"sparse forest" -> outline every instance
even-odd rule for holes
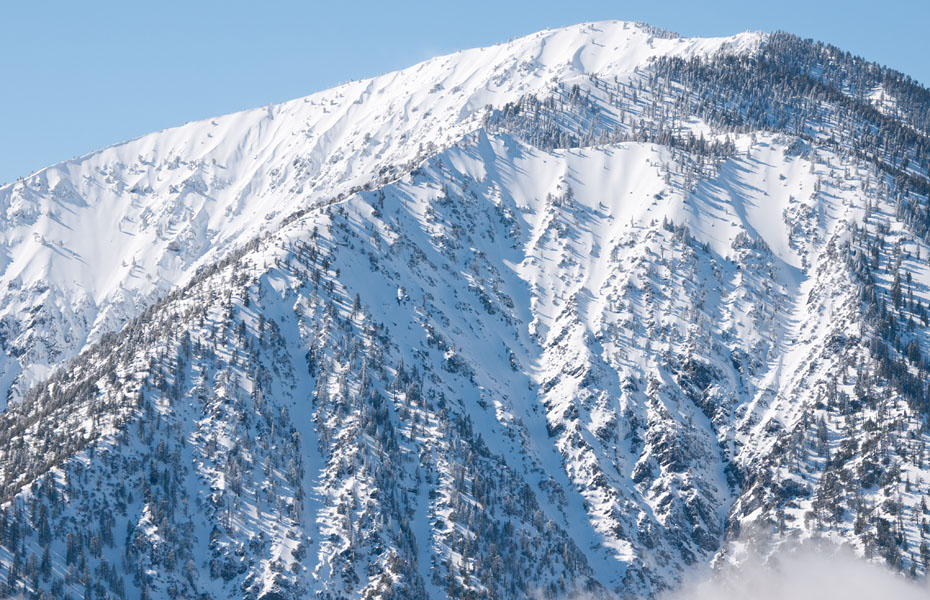
[[[4,228],[28,228],[120,200],[116,232],[150,241],[155,251],[112,257],[113,271],[82,296],[59,271],[86,260],[58,228],[16,239],[42,258],[43,278],[25,269],[4,284],[0,317],[0,381],[10,403],[0,415],[0,596],[74,600],[144,598],[348,599],[657,597],[699,566],[739,560],[744,545],[766,553],[791,540],[827,537],[917,580],[930,568],[930,335],[930,93],[903,75],[822,44],[784,34],[751,34],[695,46],[673,34],[634,24],[604,23],[547,32],[484,51],[471,51],[236,118],[253,120],[242,134],[224,120],[195,124],[181,139],[231,139],[195,157],[138,141],[91,159],[68,178],[53,169],[0,189]],[[648,59],[625,63],[626,42]]]

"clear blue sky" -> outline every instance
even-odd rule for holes
[[[902,71],[924,83],[930,83],[930,0],[859,1],[775,0],[760,3],[749,0],[597,0],[471,0],[419,2],[237,0],[209,1],[0,0],[0,183],[109,144],[189,121],[299,97],[340,83],[404,67],[434,55],[502,41],[546,28],[604,19],[644,21],[686,35],[727,35],[747,30],[782,30],[825,41]]]

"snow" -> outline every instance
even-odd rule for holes
[[[607,591],[653,595],[681,580],[690,565],[739,559],[754,541],[732,538],[732,527],[772,529],[772,499],[784,493],[788,535],[814,537],[815,488],[848,435],[870,418],[892,424],[918,461],[901,461],[902,473],[920,487],[930,478],[914,445],[929,438],[904,400],[865,380],[869,361],[861,297],[847,258],[860,224],[883,237],[885,265],[895,250],[923,303],[930,299],[930,247],[906,228],[871,165],[827,143],[813,125],[808,138],[722,128],[690,115],[677,133],[733,146],[726,152],[696,156],[681,143],[634,141],[632,122],[684,99],[667,81],[654,96],[640,88],[655,57],[754,53],[765,38],[759,33],[712,39],[678,38],[627,22],[603,22],[547,31],[489,48],[465,51],[285,103],[185,125],[101,150],[0,189],[0,386],[12,390],[8,426],[21,434],[26,449],[0,446],[0,458],[41,457],[49,435],[75,431],[124,459],[114,470],[83,449],[61,462],[59,474],[85,466],[92,484],[150,489],[128,465],[164,463],[151,447],[162,441],[183,458],[175,479],[190,507],[187,538],[197,554],[192,583],[220,598],[233,593],[271,594],[283,586],[306,593],[376,597],[390,587],[438,598],[459,586],[481,596],[528,576],[541,586],[595,582]],[[530,93],[551,101],[560,114],[546,125],[593,133],[569,148],[530,144],[519,125],[489,118]],[[174,532],[157,522],[160,503],[137,497],[118,518],[116,527],[143,531],[156,559]],[[71,403],[48,413],[23,391],[85,351],[53,385],[74,394]],[[850,397],[863,384],[887,394],[846,421],[823,396],[830,381]],[[490,541],[516,541],[507,559],[517,566],[499,582],[474,572]],[[866,550],[848,513],[826,534]],[[178,575],[139,555],[162,594]],[[864,498],[891,522],[885,487],[864,489]],[[826,456],[803,436],[821,416]],[[886,267],[874,270],[878,293],[887,295],[894,276]],[[92,345],[173,292],[123,334]],[[74,495],[67,510],[79,517],[97,497]],[[915,517],[899,528],[913,547],[922,536]],[[900,502],[914,515],[919,491]],[[5,485],[29,474],[3,470]],[[601,135],[595,124],[609,123],[615,135]],[[616,101],[639,89],[637,102]],[[865,469],[859,455],[848,469]]]
[[[567,81],[593,71],[623,76],[659,55],[749,51],[762,39],[757,33],[717,39],[655,38],[638,26],[621,22],[603,22],[547,31],[493,47],[470,50],[435,58],[399,72],[354,82],[285,103],[191,123],[149,135],[44,169],[25,179],[0,188],[0,318],[21,320],[48,287],[52,326],[72,333],[65,340],[47,331],[30,341],[25,331],[14,332],[12,341],[25,358],[0,362],[1,393],[25,369],[13,397],[49,373],[49,369],[75,355],[84,344],[118,328],[156,298],[188,280],[198,270],[263,230],[272,230],[293,211],[325,202],[353,188],[376,180],[384,168],[419,160],[426,139],[431,147],[446,147],[477,127],[486,105],[500,106],[525,94],[544,91],[556,80]]]

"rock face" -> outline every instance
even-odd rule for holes
[[[0,190],[0,380],[10,404],[0,416],[0,568],[4,592],[78,598],[400,598],[651,597],[677,585],[690,568],[740,559],[749,547],[765,552],[796,538],[825,537],[918,578],[927,568],[928,372],[930,93],[906,77],[823,45],[778,33],[707,40],[682,38],[641,25],[610,21],[544,32],[500,46],[463,52],[284,104],[163,131],[43,171]]]

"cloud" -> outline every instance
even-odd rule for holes
[[[685,584],[680,590],[666,596],[663,600],[872,600],[882,598],[901,600],[925,600],[929,597],[927,585],[908,580],[899,574],[855,556],[851,551],[824,544],[807,543],[790,549],[782,548],[766,560],[749,559],[736,566],[727,566],[715,572],[709,579]]]

